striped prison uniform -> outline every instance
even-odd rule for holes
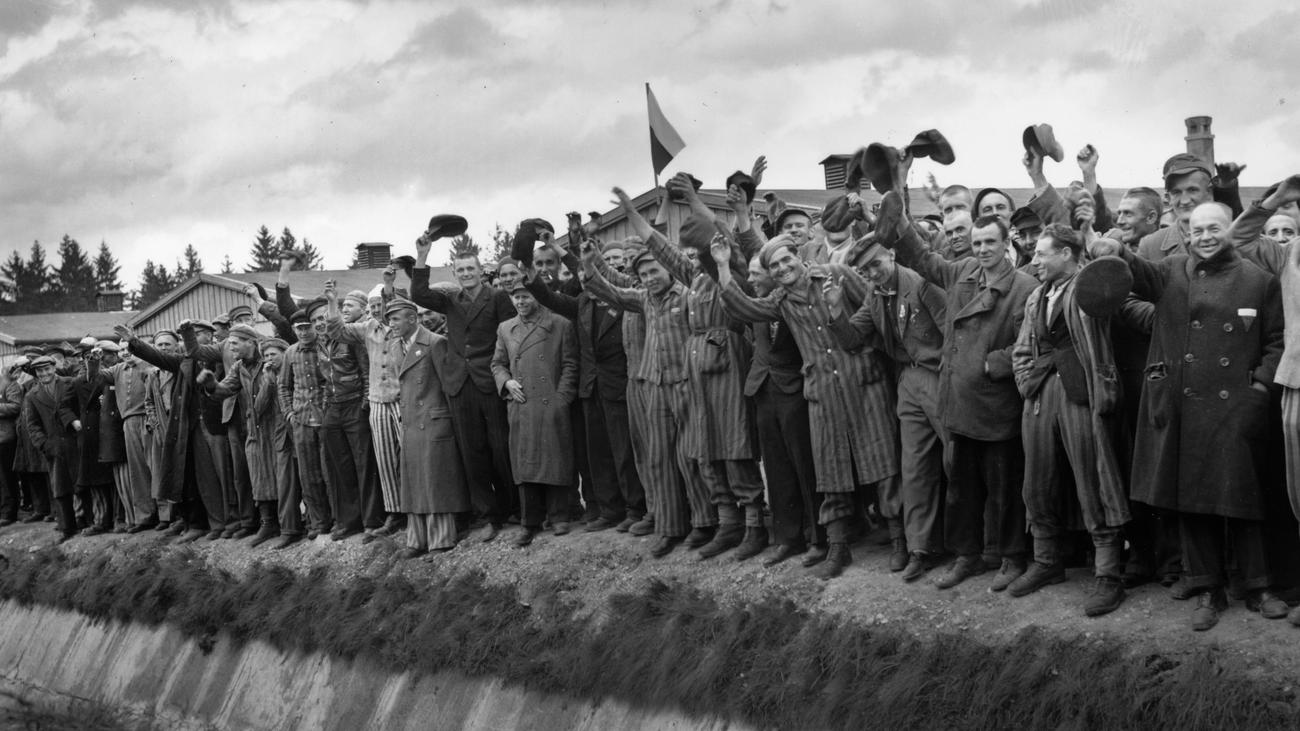
[[[389,328],[384,324],[372,319],[354,323],[344,323],[339,315],[327,318],[327,334],[331,339],[341,343],[365,345],[369,363],[367,397],[369,404],[369,422],[385,512],[395,514],[403,512],[399,496],[401,431],[399,397],[399,372],[403,357],[400,344],[389,338]]]
[[[692,408],[685,354],[688,333],[686,288],[675,281],[662,296],[656,297],[646,291],[612,286],[598,271],[586,283],[592,294],[621,309],[641,313],[644,317],[646,333],[642,355],[634,380],[639,379],[645,383],[646,409],[643,425],[647,473],[642,475],[649,503],[654,505],[656,534],[673,537],[685,536],[690,526],[703,527],[717,525],[717,514],[701,472],[699,460],[691,453],[688,434]]]
[[[808,276],[789,289],[782,287],[763,298],[748,297],[733,279],[721,293],[730,313],[746,322],[784,321],[795,338],[805,362],[804,394],[808,401],[812,443],[817,459],[817,490],[824,495],[818,518],[821,524],[842,529],[841,521],[854,513],[853,494],[859,484],[875,488],[883,518],[898,519],[898,426],[894,405],[895,395],[878,362],[879,354],[870,348],[851,353],[843,348],[829,329],[829,310],[822,297],[822,276]],[[825,276],[843,277],[847,301],[856,309],[866,294],[845,265],[827,265]],[[844,540],[844,535],[830,535],[832,543]]]

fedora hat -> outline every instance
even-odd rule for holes
[[[955,155],[949,143],[943,135],[936,128],[919,132],[905,149],[915,157],[927,157],[942,165],[951,165],[955,160]]]
[[[1103,318],[1115,314],[1124,303],[1133,285],[1133,277],[1129,266],[1122,258],[1115,256],[1106,256],[1095,259],[1082,268],[1076,276],[1075,289],[1075,298],[1082,312],[1094,318]]]
[[[1025,128],[1022,134],[1022,143],[1027,151],[1031,151],[1043,157],[1050,157],[1060,163],[1064,158],[1064,149],[1056,139],[1052,126],[1046,123],[1036,124]]]
[[[429,221],[425,234],[430,240],[434,240],[445,237],[452,237],[464,234],[469,226],[465,217],[453,214],[439,214],[433,216]]]

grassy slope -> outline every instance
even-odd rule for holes
[[[473,572],[416,583],[401,575],[361,576],[341,586],[325,566],[303,574],[278,566],[260,565],[241,578],[207,566],[186,552],[152,548],[123,557],[106,554],[78,558],[50,549],[16,557],[0,574],[0,597],[75,610],[94,617],[175,626],[209,648],[220,636],[238,643],[258,638],[280,648],[372,659],[398,670],[459,672],[494,676],[532,688],[588,699],[612,697],[646,708],[674,707],[699,715],[713,714],[771,728],[943,727],[948,728],[1282,728],[1292,726],[1294,694],[1235,672],[1232,661],[1209,649],[1175,655],[1133,654],[1113,639],[1062,638],[1032,629],[993,647],[946,632],[926,642],[897,627],[874,627],[806,611],[778,597],[725,608],[692,587],[654,580],[639,591],[613,595],[604,609],[592,616],[554,591],[530,595],[526,603],[514,588],[490,584]]]

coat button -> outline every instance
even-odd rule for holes
[[[1229,322],[1223,324],[1223,330],[1226,332],[1232,332],[1234,329],[1233,324]]]
[[[1221,390],[1218,395],[1220,399],[1225,400],[1229,399],[1229,392],[1225,390]]]
[[[1193,362],[1195,359],[1194,355],[1190,353],[1184,354],[1184,360],[1189,363]]]
[[[1185,387],[1183,390],[1183,395],[1187,397],[1191,397],[1193,393],[1192,389],[1189,387]]]
[[[1190,328],[1200,330],[1202,326],[1199,320],[1192,320],[1190,323]]]
[[[1227,367],[1230,365],[1230,361],[1228,357],[1223,357],[1219,359],[1219,364],[1223,367]]]
[[[1198,277],[1203,278],[1206,276],[1206,272],[1203,270],[1198,270],[1197,275]]]
[[[542,402],[544,405],[548,405],[549,404],[549,400],[547,399],[543,399]]]

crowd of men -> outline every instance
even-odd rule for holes
[[[163,531],[178,541],[233,539],[284,550],[302,539],[397,541],[399,557],[435,557],[469,536],[488,542],[512,522],[514,543],[527,547],[545,528],[649,536],[652,557],[693,548],[701,559],[762,557],[766,567],[794,559],[825,580],[852,564],[852,545],[875,527],[888,530],[889,568],[910,583],[929,574],[942,591],[990,571],[990,590],[1019,598],[1066,579],[1066,565],[1090,565],[1096,578],[1081,610],[1092,617],[1118,609],[1128,588],[1158,580],[1178,599],[1195,599],[1192,627],[1210,629],[1235,595],[1264,617],[1300,621],[1294,588],[1276,569],[1297,560],[1296,522],[1276,505],[1300,504],[1300,224],[1300,177],[1289,178],[1245,206],[1237,190],[1238,167],[1176,153],[1163,167],[1163,191],[1141,186],[1109,201],[1095,178],[1099,152],[1087,145],[1076,155],[1082,179],[1059,191],[1046,179],[1045,161],[1065,158],[1048,125],[1026,129],[1024,164],[1035,191],[1022,206],[998,188],[927,190],[939,214],[913,217],[907,179],[915,157],[952,163],[952,149],[931,129],[902,149],[874,144],[851,158],[846,184],[819,213],[756,198],[766,163],[726,178],[726,216],[707,206],[690,174],[671,178],[650,222],[620,188],[613,191],[635,236],[601,241],[599,223],[570,213],[565,245],[543,218],[520,223],[510,256],[486,265],[475,255],[454,257],[452,284],[430,284],[427,260],[435,240],[465,232],[463,217],[436,215],[410,255],[396,258],[372,291],[290,293],[287,274],[299,252],[285,252],[275,295],[250,285],[249,302],[210,321],[187,320],[143,338],[120,326],[119,339],[37,349],[7,369],[0,391],[0,523],[54,521],[62,539],[111,531]],[[272,325],[274,336],[254,329],[255,312]],[[868,185],[884,195],[875,207],[863,201]]]

